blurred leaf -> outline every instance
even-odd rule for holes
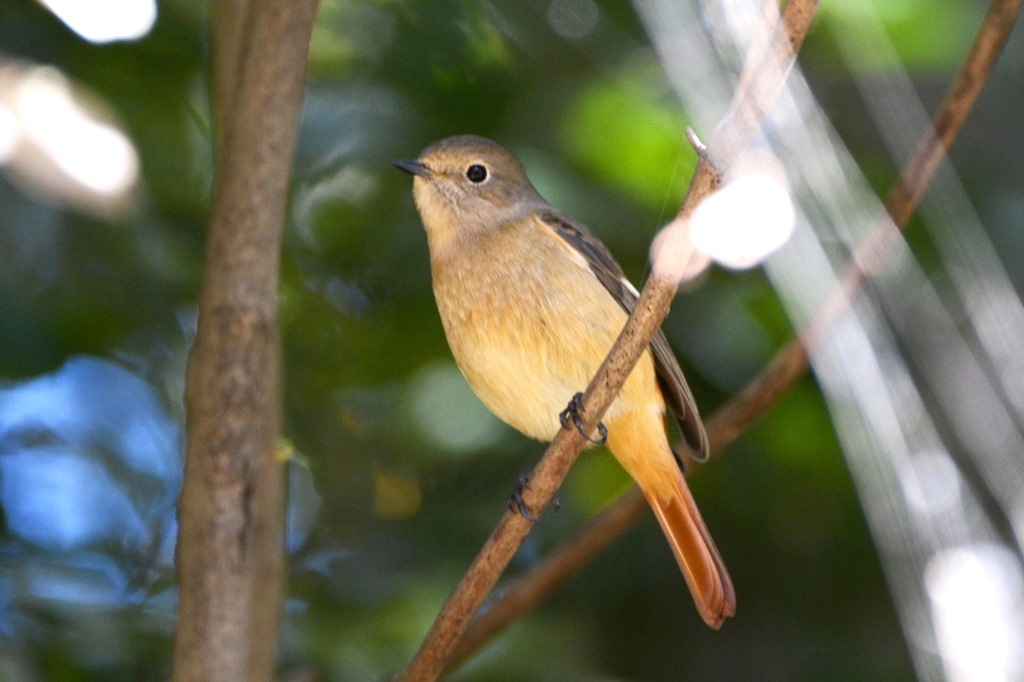
[[[875,54],[876,61],[860,63],[855,67],[865,71],[882,71],[894,68],[933,70],[953,68],[959,65],[971,43],[980,21],[979,5],[948,0],[850,0],[842,3],[823,3],[818,16],[822,23],[837,31],[855,31],[866,12],[877,14],[884,24],[899,57],[899,62],[887,63],[879,52]]]
[[[696,163],[696,158],[685,137],[685,122],[675,102],[661,85],[663,78],[649,63],[640,63],[611,80],[598,80],[575,93],[560,124],[562,145],[571,159],[591,172],[603,182],[631,196],[651,209],[662,210],[679,199]]]

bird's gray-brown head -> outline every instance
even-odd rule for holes
[[[407,160],[395,161],[396,167],[414,176],[414,197],[433,251],[474,232],[492,230],[546,204],[529,180],[522,165],[516,157],[495,142],[478,136],[462,135],[443,139],[426,147],[415,161]]]

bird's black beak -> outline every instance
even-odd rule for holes
[[[430,169],[419,161],[411,160],[398,160],[393,162],[394,166],[399,169],[414,176],[427,177],[431,175]]]

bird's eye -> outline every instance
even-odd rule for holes
[[[475,184],[483,183],[488,177],[488,172],[484,165],[478,164],[473,164],[466,170],[466,177]]]

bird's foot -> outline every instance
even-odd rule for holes
[[[529,482],[529,474],[523,473],[517,481],[514,492],[509,498],[508,503],[508,507],[510,511],[517,512],[525,518],[533,522],[538,522],[539,519],[530,514],[526,507],[522,494],[523,489],[530,489]],[[560,508],[560,499],[556,496],[552,498],[551,505],[556,513]]]
[[[579,413],[582,406],[583,393],[576,393],[573,397],[564,411],[560,413],[559,418],[562,427],[567,429],[570,419],[577,430],[589,442],[596,445],[601,445],[605,443],[607,439],[608,432],[603,422],[599,422],[597,426],[599,438],[595,439],[584,433],[582,419]]]

